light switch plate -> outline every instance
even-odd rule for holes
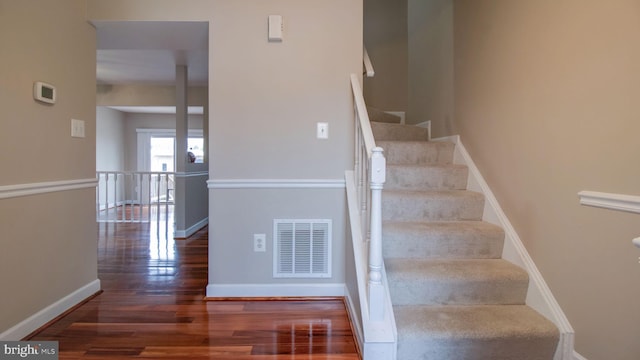
[[[328,123],[324,122],[318,122],[317,125],[317,138],[320,139],[328,139],[329,136],[328,131]]]
[[[83,120],[71,119],[71,136],[73,137],[80,138],[84,138],[85,136],[85,123]]]

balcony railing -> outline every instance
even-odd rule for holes
[[[98,179],[98,186],[96,194],[96,213],[98,222],[146,222],[172,219],[173,212],[175,183],[175,172],[133,172],[111,171],[98,171],[96,175]]]

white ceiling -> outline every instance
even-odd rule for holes
[[[98,84],[146,84],[169,85],[175,84],[175,65],[186,65],[188,69],[188,77],[189,85],[206,86],[208,82],[208,23],[204,22],[94,22],[97,34],[97,78]]]

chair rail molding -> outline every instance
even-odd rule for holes
[[[578,193],[581,206],[582,205],[603,208],[612,210],[636,213],[640,213],[640,196],[590,191],[582,191]]]
[[[0,199],[4,199],[25,196],[48,193],[62,191],[90,188],[95,188],[98,183],[98,178],[89,178],[85,179],[78,179],[44,182],[9,185],[0,186]]]
[[[211,179],[207,181],[208,189],[271,189],[278,188],[285,189],[306,188],[329,189],[333,188],[344,189],[346,185],[344,179]]]

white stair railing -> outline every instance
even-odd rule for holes
[[[369,238],[368,275],[368,299],[369,317],[371,321],[380,321],[384,318],[385,300],[385,291],[382,279],[383,262],[382,255],[382,226],[381,195],[386,176],[386,162],[382,148],[376,146],[358,77],[357,75],[351,74],[351,81],[354,99],[355,115],[355,167],[354,171],[356,184],[358,189],[357,196],[360,206],[361,232],[365,239]]]
[[[98,186],[96,194],[96,221],[101,222],[144,222],[168,220],[173,209],[175,182],[175,172],[135,172],[113,171],[97,171]]]
[[[368,77],[374,77],[375,73],[372,63],[367,50],[364,46],[363,48],[363,63],[365,70],[364,74]]]

